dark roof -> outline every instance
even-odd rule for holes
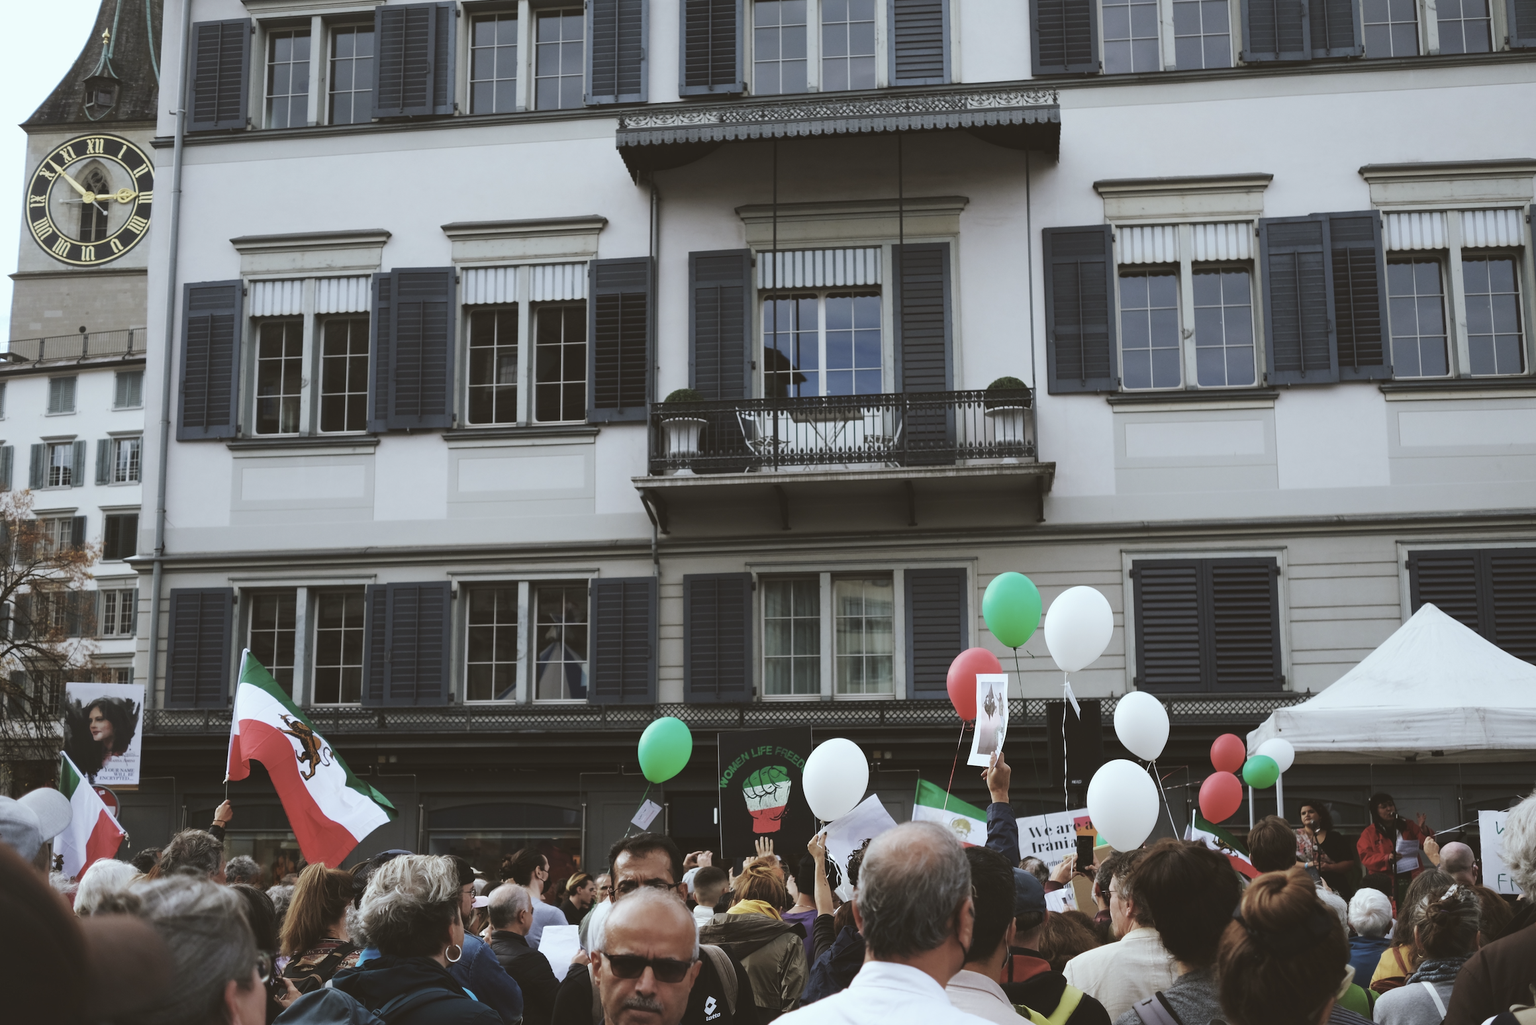
[[[102,0],[96,22],[77,60],[55,89],[23,126],[28,128],[65,124],[108,124],[156,120],[163,0]],[[121,83],[117,105],[101,116],[93,119],[84,109],[84,80],[106,68]],[[111,32],[110,44],[103,44],[103,32]]]

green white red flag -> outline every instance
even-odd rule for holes
[[[985,844],[987,836],[987,816],[985,811],[951,796],[942,788],[925,780],[918,780],[912,817],[912,821],[934,821],[954,832],[964,846],[980,846]]]
[[[1238,872],[1250,879],[1260,874],[1250,862],[1248,852],[1233,836],[1219,826],[1208,822],[1196,811],[1187,829],[1185,839],[1201,843],[1228,858]]]
[[[250,759],[258,760],[266,767],[306,861],[337,867],[366,835],[395,817],[395,808],[379,791],[359,780],[248,649],[242,655],[241,671],[234,698],[227,781],[247,778]]]
[[[61,753],[58,780],[59,791],[71,802],[71,820],[69,826],[52,841],[54,854],[63,858],[62,871],[72,878],[79,878],[96,860],[113,858],[126,835],[100,797],[67,755]]]

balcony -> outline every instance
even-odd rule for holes
[[[632,175],[686,166],[729,141],[955,130],[964,130],[988,142],[1013,149],[1044,151],[1055,157],[1059,149],[1060,111],[1055,89],[971,85],[744,98],[725,102],[654,105],[619,115],[617,147]]]
[[[0,358],[13,363],[93,359],[103,357],[142,357],[145,353],[145,330],[141,328],[102,332],[86,332],[37,338],[10,340],[8,349]]]
[[[733,400],[654,409],[650,419],[648,476],[633,479],[654,522],[663,533],[711,534],[803,529],[818,531],[906,529],[919,527],[1018,526],[1043,520],[1043,498],[1054,476],[1054,464],[1038,461],[1031,396],[989,400],[982,390]]]

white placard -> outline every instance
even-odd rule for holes
[[[1021,855],[1039,857],[1049,865],[1058,863],[1066,856],[1076,852],[1077,827],[1090,825],[1087,809],[1080,809],[1017,819]]]
[[[895,828],[897,824],[877,795],[871,794],[862,803],[827,827],[826,844],[828,860],[838,868],[840,882],[834,889],[844,901],[853,897],[853,888],[847,877],[848,857],[867,841]]]
[[[91,784],[110,787],[135,787],[139,784],[145,695],[143,684],[116,684],[89,682],[68,682],[66,686],[63,712],[65,735],[65,752]]]
[[[1006,674],[976,674],[976,718],[971,751],[968,761],[968,765],[990,767],[1003,749],[1008,726],[1008,683]]]
[[[1074,903],[1074,896],[1070,887],[1063,887],[1059,889],[1045,892],[1044,896],[1047,910],[1060,913],[1070,910],[1075,910]]]
[[[1518,894],[1522,892],[1514,882],[1502,853],[1503,838],[1509,812],[1482,810],[1478,815],[1481,843],[1481,860],[1483,872],[1483,885],[1503,894]]]
[[[580,949],[579,935],[579,926],[571,925],[546,926],[542,931],[539,941],[538,952],[548,960],[556,978],[563,980],[574,957]]]
[[[648,829],[662,810],[661,806],[650,799],[646,799],[630,822],[642,830]]]

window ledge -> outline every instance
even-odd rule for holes
[[[270,438],[247,437],[225,440],[226,447],[234,451],[246,451],[375,447],[379,446],[380,438],[376,435],[326,435],[322,436],[294,436]]]
[[[1248,388],[1244,389],[1193,389],[1170,391],[1122,392],[1105,395],[1105,401],[1112,406],[1182,405],[1199,404],[1218,404],[1229,407],[1234,404],[1255,407],[1272,407],[1280,392],[1274,388]]]
[[[530,438],[595,438],[600,430],[599,426],[582,424],[552,424],[548,425],[467,427],[454,428],[440,433],[443,440],[450,444],[476,440],[501,440]]]
[[[1438,397],[1455,397],[1470,394],[1478,394],[1490,397],[1487,393],[1503,393],[1522,396],[1536,395],[1536,376],[1512,376],[1508,377],[1486,377],[1382,382],[1377,386],[1389,401]]]

